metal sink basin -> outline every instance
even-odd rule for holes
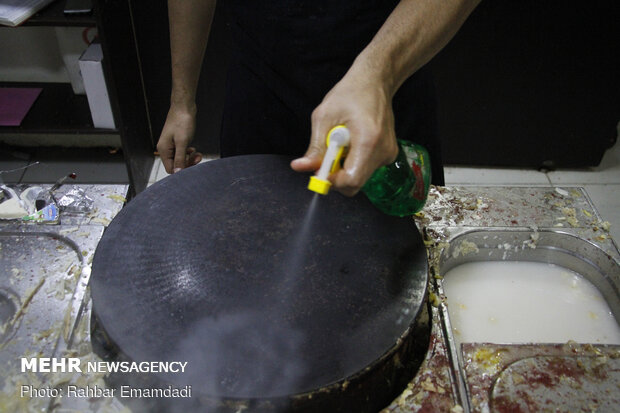
[[[582,238],[575,234],[548,229],[514,228],[487,228],[461,227],[448,229],[445,233],[449,235],[435,255],[434,267],[436,274],[442,275],[462,264],[484,261],[524,261],[540,263],[552,263],[581,275],[599,290],[618,324],[620,320],[620,267],[617,254],[613,257],[593,243]],[[466,411],[488,411],[490,393],[486,390],[500,387],[505,369],[509,370],[512,363],[531,357],[554,357],[562,359],[567,356],[592,356],[602,360],[619,355],[620,345],[577,344],[573,341],[555,344],[545,343],[517,344],[465,343],[457,345],[449,317],[450,296],[446,297],[442,277],[436,277],[435,286],[439,299],[437,303],[449,357],[453,370],[452,381]],[[609,384],[615,386],[614,377],[610,375],[602,384],[597,381],[597,388],[604,389],[593,393],[602,401],[614,404],[616,399],[603,392]],[[574,406],[587,406],[578,393],[568,401]],[[564,390],[554,388],[553,393]],[[532,369],[527,373],[536,374]]]
[[[0,237],[0,365],[11,367],[2,369],[0,376],[0,388],[7,377],[12,377],[21,357],[55,357],[70,345],[74,329],[83,301],[90,272],[91,253],[102,234],[103,226],[22,226],[3,226]]]
[[[582,275],[596,287],[604,297],[616,319],[620,321],[620,265],[616,260],[592,243],[572,234],[552,230],[510,229],[488,229],[464,230],[449,241],[449,246],[442,251],[439,262],[440,273],[444,274],[454,267],[468,262],[481,261],[523,261],[555,264]]]
[[[90,345],[88,341],[89,300],[88,287],[91,263],[96,247],[107,225],[120,210],[126,201],[128,185],[88,185],[78,187],[66,185],[58,190],[55,195],[58,200],[72,192],[71,198],[79,200],[90,199],[94,202],[88,211],[65,208],[60,215],[60,224],[52,225],[0,220],[0,366],[0,411],[58,411],[61,399],[49,394],[45,389],[54,388],[73,379],[74,373],[50,370],[33,372],[30,367],[22,372],[21,365],[23,357],[30,359],[78,357],[89,357]],[[21,393],[22,384],[44,392],[35,395]],[[88,407],[78,405],[67,408],[72,411],[91,411]],[[80,403],[90,403],[88,398],[65,398]],[[80,380],[83,376],[76,376],[74,380]]]

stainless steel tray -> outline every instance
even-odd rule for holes
[[[434,282],[438,297],[437,302],[444,334],[452,367],[455,390],[462,402],[465,411],[473,410],[478,412],[480,406],[471,406],[472,396],[474,401],[479,378],[466,376],[465,369],[466,363],[473,371],[471,357],[466,360],[462,349],[457,347],[451,326],[447,302],[443,288],[442,274],[457,266],[468,262],[485,261],[523,261],[553,263],[583,275],[588,280],[599,290],[607,302],[616,320],[620,325],[620,266],[617,260],[595,244],[570,232],[553,229],[490,227],[450,227],[441,229],[444,237],[434,254]],[[545,345],[532,345],[528,356],[545,355]],[[486,351],[485,344],[472,343],[467,346]],[[620,351],[620,346],[607,346],[615,354]],[[590,400],[586,398],[579,398],[574,401],[578,406],[581,400]],[[574,349],[567,346],[566,353],[574,353]],[[495,372],[500,379],[503,370],[499,369]],[[494,353],[490,357],[500,365],[500,360],[492,358],[498,354]],[[486,406],[481,410],[488,409],[488,399],[485,399]],[[610,376],[611,381],[617,376]]]

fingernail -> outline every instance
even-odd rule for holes
[[[177,172],[181,171],[182,168],[177,168],[179,167],[173,169],[173,173],[177,173]]]

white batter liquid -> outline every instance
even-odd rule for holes
[[[488,261],[468,263],[455,267],[444,275],[443,286],[447,298],[450,320],[456,342],[522,343],[564,343],[570,340],[582,343],[620,344],[620,329],[606,302],[597,288],[581,275],[562,267],[552,264],[517,261]]]

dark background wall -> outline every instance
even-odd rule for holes
[[[616,125],[620,119],[620,2],[616,0],[597,0],[586,2],[551,0],[540,1],[532,0],[514,1],[483,1],[453,40],[431,63],[438,91],[440,124],[445,163],[454,164],[547,167],[578,167],[598,165],[605,149],[613,145],[617,135]]]
[[[537,167],[581,167],[597,165],[606,149],[615,143],[620,112],[620,0],[596,0],[589,2],[550,0],[495,0],[482,2],[450,44],[429,63],[435,75],[438,96],[440,129],[446,164]],[[158,139],[168,109],[170,86],[170,58],[168,42],[167,12],[165,2],[132,2],[134,22],[141,61],[154,142]],[[195,144],[204,152],[215,153],[219,150],[218,140],[228,44],[227,26],[217,9],[199,88],[199,114]]]
[[[132,2],[132,10],[138,47],[141,58],[147,104],[149,109],[153,139],[155,145],[164,125],[169,106],[170,98],[171,81],[169,33],[166,1],[156,1],[154,2]],[[219,153],[219,134],[228,55],[228,33],[225,20],[222,16],[219,7],[217,7],[210,35],[197,93],[198,114],[194,144],[203,153]]]

